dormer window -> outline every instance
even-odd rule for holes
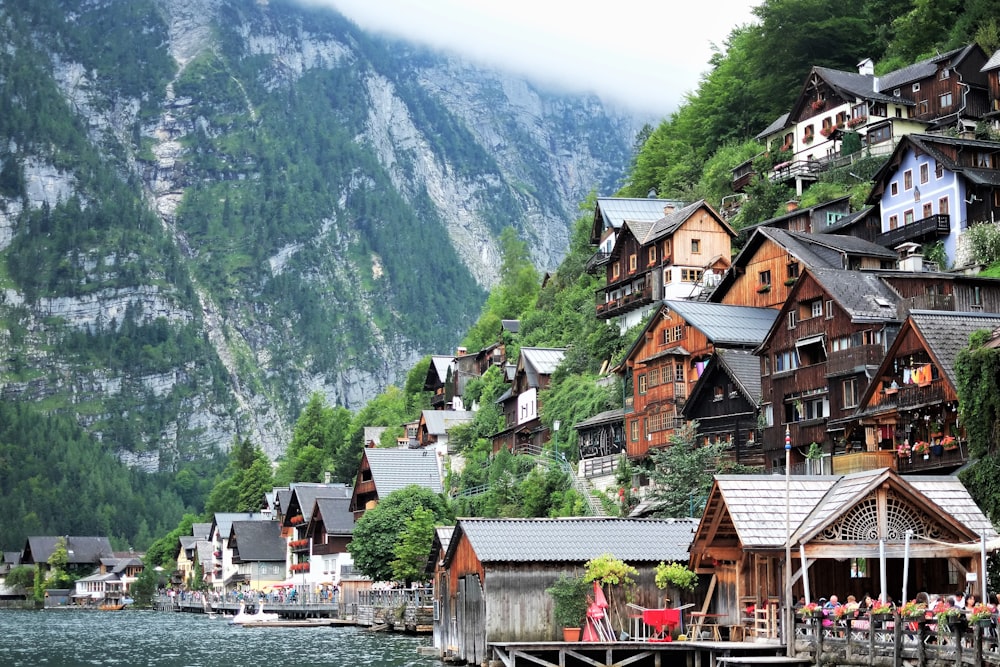
[[[941,69],[939,76],[940,80],[945,80],[950,78],[950,68],[945,68]]]

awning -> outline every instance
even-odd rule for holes
[[[824,343],[826,334],[823,333],[813,335],[804,337],[796,341],[796,348],[804,347],[815,344],[819,344],[823,347],[825,353],[825,347]]]

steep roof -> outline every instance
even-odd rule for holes
[[[606,423],[621,421],[624,415],[624,410],[620,408],[604,411],[573,425],[577,430]]]
[[[879,91],[887,91],[926,78],[935,74],[939,63],[949,60],[959,63],[975,50],[979,48],[976,44],[972,43],[932,57],[888,73],[878,78]]]
[[[842,269],[815,268],[807,270],[842,309],[849,314],[853,322],[880,322],[897,319],[896,306],[899,299],[898,295],[875,274],[866,272]]]
[[[529,387],[540,387],[540,377],[551,375],[562,361],[565,353],[565,348],[521,347],[518,369],[524,368]]]
[[[209,522],[200,522],[192,524],[192,535],[199,539],[207,539],[210,533],[212,524]]]
[[[715,345],[732,347],[755,346],[761,342],[777,316],[776,309],[682,300],[668,300],[663,302],[664,307],[674,311],[684,319],[686,323],[698,329]]]
[[[422,415],[427,428],[428,433],[432,435],[445,435],[452,428],[459,425],[469,423],[474,419],[475,413],[471,411],[457,410],[423,410]]]
[[[108,537],[78,536],[35,536],[27,538],[24,554],[24,564],[46,563],[57,547],[60,539],[65,539],[69,564],[98,564],[102,557],[113,556],[113,550]]]
[[[230,538],[235,539],[240,561],[286,561],[287,543],[281,535],[281,524],[276,521],[233,521],[231,528]]]
[[[316,499],[316,508],[322,517],[325,532],[329,535],[347,535],[352,534],[354,525],[354,516],[350,509],[351,498],[333,498],[325,497]]]
[[[501,562],[528,563],[551,562],[581,562],[610,553],[627,562],[688,561],[688,550],[696,523],[695,519],[639,519],[604,517],[578,517],[546,519],[487,519],[469,518],[459,519],[455,527],[445,561],[449,562],[461,535],[467,538],[482,563]]]
[[[972,531],[981,534],[985,531],[989,540],[997,534],[957,477],[902,477],[886,469],[874,469],[848,475],[801,476],[747,475],[717,475],[712,493],[721,495],[743,548],[761,549],[783,547],[787,538],[785,511],[761,512],[761,507],[787,507],[793,540],[808,539],[820,528],[845,512],[871,489],[889,479],[917,495],[926,495],[928,507],[936,506]],[[795,500],[786,505],[788,496]]]
[[[789,113],[785,113],[780,116],[761,132],[757,134],[755,138],[759,140],[763,139],[772,134],[789,126]]]
[[[652,198],[607,198],[599,197],[596,202],[595,215],[595,221],[600,221],[603,229],[611,228],[620,229],[625,221],[644,221],[653,222],[662,218],[666,207],[678,205],[677,201]]]
[[[269,520],[261,513],[246,512],[234,513],[226,513],[218,512],[214,515],[213,525],[217,527],[219,534],[223,540],[227,539],[230,533],[233,521],[262,521]]]
[[[749,350],[743,349],[730,349],[718,347],[714,355],[724,371],[729,376],[751,404],[758,405],[761,393],[760,359]]]
[[[413,484],[441,493],[443,489],[439,468],[434,453],[425,449],[375,448],[367,448],[364,452],[367,459],[373,481],[379,497],[383,499],[392,492]]]
[[[436,380],[437,384],[442,384],[446,382],[448,376],[448,372],[454,360],[454,355],[432,355],[428,371],[428,378],[424,386],[431,384],[431,379]]]
[[[910,321],[921,337],[927,344],[930,352],[936,360],[940,370],[953,387],[957,386],[954,368],[954,364],[959,352],[968,346],[970,334],[981,329],[992,330],[1000,326],[1000,314],[992,313],[912,310],[910,314]]]
[[[824,67],[817,66],[813,68],[813,72],[821,78],[844,100],[853,102],[857,98],[909,106],[914,106],[914,102],[902,98],[884,94],[880,91],[875,90],[876,82],[881,82],[875,76],[846,71],[836,70]]]

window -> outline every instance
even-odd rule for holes
[[[834,315],[834,304],[833,300],[826,300],[826,319],[832,319]]]
[[[851,563],[850,578],[855,579],[863,579],[869,577],[868,571],[868,565],[867,558],[853,558],[849,560]]]
[[[913,185],[913,177],[912,170],[906,170],[904,173],[904,190],[908,190],[912,189]]]
[[[938,161],[935,161],[935,176],[938,180],[943,177],[944,168],[942,163]]]
[[[895,230],[898,226],[898,216],[892,214],[889,218],[889,230]]]
[[[615,280],[620,277],[620,262],[615,262],[612,267],[612,275]]]
[[[695,283],[700,281],[703,274],[703,270],[693,269],[681,269],[681,278],[682,282],[688,282]]]
[[[631,254],[629,257],[629,272],[635,272],[637,265],[637,258],[636,254]]]
[[[823,303],[821,299],[817,299],[810,304],[811,308],[811,317],[814,318],[822,316],[823,312]]]
[[[771,273],[768,269],[759,273],[759,284],[762,285],[768,285],[768,286],[772,284],[771,277]]]
[[[682,363],[675,363],[675,382],[684,382],[684,367]]]
[[[666,269],[663,273],[663,282],[664,286],[669,285],[673,282],[672,279],[672,269]]]
[[[942,109],[952,106],[952,94],[949,90],[949,92],[944,93],[939,96],[939,104]]]
[[[673,329],[673,335],[675,341],[680,341],[683,336],[683,325],[675,325]]]
[[[949,215],[949,197],[941,197],[938,202],[938,211],[940,215]]]
[[[630,439],[634,442],[638,441],[638,431],[639,423],[637,419],[630,422]]]
[[[941,70],[939,74],[939,79],[942,80],[948,79],[950,76],[950,68],[945,67]]]
[[[914,210],[910,209],[904,212],[904,225],[912,225],[914,221]]]
[[[848,215],[844,213],[830,212],[826,212],[826,225],[831,226],[833,225],[842,218]]]
[[[912,84],[912,92],[919,92],[920,90],[920,84],[921,83],[917,82]]]
[[[774,363],[774,372],[777,373],[792,371],[798,368],[799,364],[797,353],[795,350],[791,350],[775,354]]]
[[[655,246],[648,248],[648,264],[653,265],[656,261],[656,247]]]
[[[646,374],[640,374],[637,379],[638,381],[638,393],[641,395],[647,393],[647,378]]]
[[[895,97],[899,97],[901,94],[901,89],[899,88],[895,88],[893,91],[893,96]]]
[[[692,254],[700,254],[701,252],[700,239],[691,239],[691,250]]]
[[[770,355],[766,354],[761,356],[761,375],[763,376],[770,375]]]
[[[891,196],[895,196],[898,195],[898,182],[894,181],[890,184],[890,192]]]
[[[656,367],[649,370],[647,374],[647,387],[653,387],[659,385],[660,369]]]
[[[663,245],[662,256],[667,259],[671,253],[671,241],[668,239],[663,241]]]
[[[858,403],[857,384],[857,378],[852,378],[843,381],[843,408],[847,409],[857,407]]]
[[[981,168],[988,168],[991,166],[991,162],[989,154],[985,152],[978,152],[976,155],[975,166]]]
[[[724,388],[721,386],[715,386],[714,388],[713,401],[716,402],[721,401],[725,398]]]
[[[926,219],[933,215],[932,208],[932,204],[928,203],[924,203],[922,209],[922,218]]]
[[[926,115],[929,110],[929,104],[927,100],[919,100],[917,103],[917,115]]]
[[[797,311],[794,309],[788,312],[788,328],[792,329],[796,328],[797,324]]]
[[[671,343],[671,331],[669,328],[665,328],[662,332],[662,340],[664,345]]]
[[[789,281],[793,281],[798,278],[800,271],[800,267],[798,262],[791,262],[787,264],[787,278]]]
[[[885,124],[870,130],[867,135],[867,144],[872,145],[892,139],[892,126],[888,124]]]
[[[922,163],[919,168],[919,175],[920,183],[923,184],[927,183],[929,180],[929,165],[926,163]]]

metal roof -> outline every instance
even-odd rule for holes
[[[597,198],[597,208],[604,222],[605,228],[620,229],[624,221],[641,221],[654,222],[664,217],[666,207],[672,206],[676,207],[680,205],[676,200],[669,200],[650,198]]]
[[[669,300],[663,302],[664,306],[680,315],[687,323],[701,331],[714,345],[736,347],[749,347],[759,345],[764,339],[778,314],[777,309],[681,300]]]
[[[452,428],[459,425],[470,423],[475,418],[475,413],[471,411],[447,410],[428,410],[421,411],[429,434],[434,435],[445,435]]]
[[[496,519],[463,518],[458,520],[449,550],[449,557],[456,544],[458,536],[463,533],[481,562],[515,562],[519,563],[558,562],[582,562],[609,553],[627,562],[688,561],[689,549],[697,523],[696,519],[643,519],[600,517],[576,518]]]
[[[523,368],[526,375],[529,387],[539,387],[541,376],[550,376],[562,361],[565,354],[565,348],[521,347],[518,368]]]
[[[443,489],[440,472],[434,452],[426,449],[376,448],[368,448],[364,451],[378,495],[382,499],[394,491],[413,485],[427,488],[437,493],[441,493]]]

